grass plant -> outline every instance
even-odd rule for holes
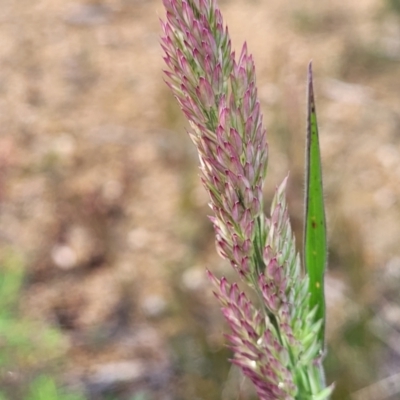
[[[166,82],[173,92],[190,124],[189,134],[198,151],[200,162],[201,180],[208,193],[213,214],[210,218],[215,228],[217,250],[222,257],[228,260],[248,290],[242,292],[237,282],[230,283],[225,277],[218,278],[212,272],[208,274],[216,289],[215,294],[221,304],[223,314],[231,330],[227,337],[234,355],[232,360],[253,383],[260,399],[266,400],[315,399],[321,400],[329,398],[333,388],[325,384],[322,362],[324,351],[324,321],[325,317],[323,277],[326,263],[326,235],[321,166],[311,68],[309,72],[309,96],[305,231],[303,254],[306,269],[302,268],[290,224],[285,193],[287,178],[277,187],[270,212],[265,213],[262,193],[267,171],[268,151],[267,136],[257,95],[255,65],[245,42],[238,58],[232,50],[228,29],[224,25],[222,16],[215,0],[163,0],[166,11],[166,20],[162,22]]]
[[[31,400],[82,400],[81,395],[68,393],[58,386],[54,377],[44,371],[49,370],[53,375],[55,368],[54,361],[60,359],[65,350],[61,335],[58,330],[44,326],[22,315],[19,309],[19,300],[25,275],[24,262],[18,252],[9,249],[0,253],[0,400],[18,399]]]

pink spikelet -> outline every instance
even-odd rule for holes
[[[191,125],[190,136],[198,149],[203,183],[210,195],[210,206],[216,215],[213,221],[216,231],[216,241],[219,253],[229,260],[242,276],[248,274],[247,260],[252,257],[253,250],[252,245],[257,218],[262,211],[262,188],[267,166],[267,147],[266,132],[262,124],[262,117],[255,84],[255,69],[252,57],[247,51],[247,44],[243,46],[239,59],[235,61],[227,28],[224,28],[221,14],[213,1],[164,0],[164,5],[167,11],[167,19],[162,25],[164,32],[161,43],[165,53],[164,58],[169,69],[165,73],[166,81],[180,104]]]

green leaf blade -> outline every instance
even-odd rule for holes
[[[310,306],[312,308],[317,307],[315,319],[324,321],[318,334],[320,341],[324,344],[325,317],[324,274],[327,262],[327,249],[326,226],[325,211],[323,194],[322,173],[320,149],[319,144],[319,137],[316,112],[312,75],[312,66],[310,62],[308,76],[308,115],[306,161],[306,176],[305,209],[304,244],[303,249],[304,259],[304,263],[309,276]]]

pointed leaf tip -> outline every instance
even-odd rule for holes
[[[316,112],[315,107],[314,91],[313,86],[313,78],[312,61],[310,61],[308,68],[308,122],[310,122],[312,115]]]
[[[316,111],[312,78],[312,65],[310,62],[308,72],[308,106],[307,129],[306,179],[305,206],[304,247],[303,246],[304,261],[310,280],[309,293],[310,291],[310,309],[317,307],[315,321],[325,321],[324,282],[324,275],[327,259],[326,226],[323,193],[321,160],[319,144],[319,138]],[[324,341],[324,322],[318,335],[322,344]]]

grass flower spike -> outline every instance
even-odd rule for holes
[[[232,50],[229,34],[215,0],[163,0],[166,11],[166,20],[162,22],[164,59],[168,68],[165,72],[166,81],[177,99],[191,126],[189,133],[198,150],[202,182],[209,194],[211,207],[214,214],[211,218],[215,229],[217,249],[220,255],[228,260],[255,296],[242,292],[236,283],[230,283],[224,278],[219,279],[209,272],[210,278],[216,286],[216,294],[232,332],[227,336],[234,354],[233,361],[254,384],[261,400],[328,399],[332,389],[325,386],[321,361],[323,344],[318,334],[323,322],[315,318],[317,308],[310,308],[308,277],[303,274],[290,225],[285,197],[286,178],[277,189],[269,217],[264,214],[262,191],[267,169],[267,135],[263,124],[257,92],[254,62],[244,43],[238,59]]]

